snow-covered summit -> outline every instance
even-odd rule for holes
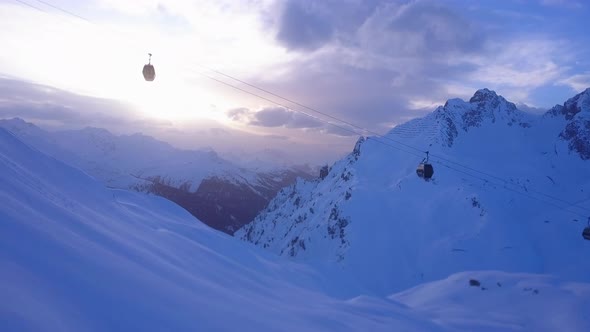
[[[486,269],[557,274],[575,279],[590,280],[590,270],[580,268],[578,264],[588,252],[581,235],[585,214],[590,213],[590,203],[586,199],[590,190],[590,176],[585,155],[571,149],[560,134],[564,129],[563,121],[525,113],[490,90],[482,89],[468,102],[453,98],[430,114],[393,128],[385,137],[371,137],[359,141],[350,155],[332,165],[324,177],[315,181],[301,181],[283,190],[255,220],[235,234],[241,238],[280,254],[316,264],[336,274],[350,275],[369,292],[388,292],[463,270]],[[435,169],[433,181],[426,182],[415,175],[415,168],[428,149]]]
[[[575,151],[584,159],[590,159],[590,87],[567,101],[562,105],[557,105],[548,111],[545,118],[554,118],[563,119],[565,123],[564,127],[560,134],[561,138],[568,142],[568,146],[570,150]]]
[[[506,101],[503,97],[499,96],[496,92],[487,88],[483,88],[476,91],[469,101],[471,103],[492,102],[496,102],[499,100],[506,102]]]
[[[521,111],[512,103],[488,89],[482,89],[477,91],[468,102],[458,98],[450,99],[442,106],[437,107],[435,111],[423,117],[414,119],[393,128],[386,136],[390,140],[402,140],[407,144],[420,146],[427,150],[433,145],[448,148],[452,147],[458,136],[463,135],[475,128],[484,127],[494,128],[495,124],[504,127],[504,125],[528,128],[534,120],[531,115]]]
[[[508,124],[521,123],[522,125],[523,112],[519,111],[514,103],[508,101],[503,97],[498,95],[493,91],[486,89],[482,89],[477,91],[469,101],[470,109],[461,116],[466,128],[476,126],[480,126],[484,119],[490,119],[492,122],[497,121],[503,121]]]
[[[587,89],[573,97],[569,99],[562,105],[556,105],[546,113],[549,115],[556,116],[563,116],[567,120],[572,120],[579,112],[581,115],[588,115],[590,112],[590,88]]]

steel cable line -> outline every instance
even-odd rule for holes
[[[197,64],[196,65],[223,76],[241,83],[253,88],[304,108],[355,128],[364,132],[369,133],[382,139],[387,140],[414,150],[424,153],[424,150],[418,148],[391,138],[366,128],[361,127],[350,122],[336,117],[288,98],[282,96],[278,94],[245,81],[217,70]],[[430,157],[450,163],[495,179],[502,182],[506,185],[521,187],[521,185],[516,184],[497,176],[448,159],[438,155],[430,153]],[[572,204],[571,202],[562,199],[542,192],[534,189],[525,187],[525,190],[533,192],[554,200],[567,204],[577,205],[577,203]],[[297,109],[289,108],[295,111],[299,111]],[[310,115],[302,112],[303,114]]]
[[[232,84],[218,79],[214,77],[208,75],[204,73],[198,72],[198,74],[224,85],[228,86],[239,91],[246,93],[274,104],[283,108],[301,113],[309,117],[347,132],[363,136],[356,131],[352,129],[330,122],[318,117],[302,111],[293,109],[293,108],[280,103],[271,99],[244,89]],[[404,150],[394,147],[400,151],[408,153],[418,157],[422,156],[410,151]],[[378,142],[392,147],[392,146],[381,141],[373,139]]]
[[[467,172],[452,167],[444,163],[438,162],[437,164],[445,167],[460,173],[467,175],[480,180],[486,183],[497,186],[502,186],[501,188],[527,197],[538,201],[544,203],[548,204],[560,210],[576,215],[583,217],[586,217],[587,215],[568,209],[571,207],[582,209],[587,212],[587,210],[583,208],[570,204],[566,206],[562,206],[550,201],[536,197],[531,195],[526,192],[521,191],[510,188],[497,183],[492,182]]]
[[[273,96],[301,107],[352,127],[364,133],[369,133],[381,139],[387,140],[413,150],[424,153],[424,150],[396,140],[371,130],[359,126],[293,100],[282,96],[278,94],[217,70],[196,64],[198,66]],[[506,187],[508,185],[520,188],[521,186],[494,175],[462,164],[448,159],[438,155],[430,154],[431,157],[449,163],[462,167],[470,171],[478,173],[500,181],[504,184],[503,188],[554,206],[565,211],[583,216],[583,215],[566,209],[554,203],[545,200],[541,200],[525,192]],[[364,136],[356,131],[333,123],[312,115],[306,112],[287,106],[265,97],[208,75],[199,72],[203,76],[217,82],[249,94],[290,110],[301,113],[307,116],[340,129],[358,135]],[[546,197],[570,205],[566,207],[574,207],[590,213],[590,210],[576,205],[586,200],[584,200],[573,203],[532,189],[525,188],[526,191],[530,191]],[[95,23],[83,17],[43,0],[35,0],[71,16],[96,25]],[[441,165],[450,169],[473,177],[486,182],[493,183],[487,179],[482,178],[442,163],[438,162]],[[420,157],[422,156],[376,139],[373,136],[372,140],[398,150],[404,152]],[[14,0],[46,13],[48,12],[20,0]]]
[[[64,9],[58,6],[52,4],[46,1],[40,0],[34,0],[40,3],[50,7],[54,9],[58,10],[64,13],[74,17],[85,21],[89,23],[94,24],[94,23],[87,19],[83,17]]]
[[[504,185],[502,188],[552,206],[561,210],[580,216],[585,217],[583,214],[567,209],[573,205],[563,207],[553,202],[530,195],[529,193],[517,190],[504,186],[508,183],[499,184],[489,180],[462,170],[456,168],[440,162],[437,163],[452,170],[472,177],[493,185]],[[234,85],[202,73],[198,73],[210,79],[235,89],[262,99],[287,109],[297,111],[287,106],[276,101],[252,92]],[[310,117],[349,132],[357,134],[358,132],[335,124],[302,111],[298,111],[299,112]],[[400,151],[408,153],[418,157],[422,156],[410,151],[400,149],[400,148],[377,139],[374,137],[369,137],[371,140]],[[577,208],[585,210],[584,208],[576,207]],[[569,202],[565,202],[566,204],[570,204]]]
[[[21,0],[14,0],[14,1],[29,7],[39,11],[42,12],[46,13],[48,12],[38,7]]]

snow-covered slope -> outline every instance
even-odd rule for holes
[[[385,294],[427,281],[443,278],[452,273],[468,270],[493,269],[517,272],[549,273],[575,280],[590,280],[590,268],[582,264],[590,253],[590,244],[582,239],[581,232],[590,213],[590,165],[583,152],[588,132],[581,129],[571,137],[566,134],[571,123],[587,129],[590,109],[585,102],[590,94],[588,90],[568,101],[565,106],[575,104],[576,114],[535,116],[520,111],[511,103],[486,88],[476,92],[469,102],[453,99],[423,118],[412,120],[393,129],[387,136],[389,140],[373,137],[360,139],[351,155],[333,165],[325,178],[314,181],[298,181],[294,186],[284,189],[254,221],[238,231],[236,236],[282,255],[311,263],[330,274],[354,293],[358,291],[376,294]],[[416,176],[415,169],[424,155],[419,151],[431,151],[435,172],[433,180],[426,182]]]
[[[455,274],[443,280],[425,284],[388,297],[404,304],[450,329],[462,331],[587,331],[590,327],[590,313],[587,309],[590,304],[590,288],[588,283],[580,283],[566,282],[546,275],[512,274],[496,271],[464,272]]]
[[[0,331],[219,331],[246,330],[289,331],[295,328],[302,330],[386,330],[392,326],[408,330],[433,330],[435,325],[413,315],[410,310],[390,301],[381,301],[377,304],[353,303],[333,299],[317,291],[317,276],[306,266],[286,262],[208,228],[175,204],[158,197],[118,190],[109,190],[83,173],[24,145],[5,130],[0,129],[0,273]]]
[[[557,327],[570,331],[587,331],[590,327],[587,312],[590,284],[575,284],[536,275],[512,275],[496,272],[467,272],[391,296],[376,297],[359,294],[350,299],[334,298],[323,292],[333,280],[304,265],[281,258],[206,227],[180,207],[159,197],[121,190],[109,189],[80,171],[28,147],[7,131],[0,129],[0,322],[0,331],[291,331],[407,331],[508,330],[551,331]],[[477,278],[486,289],[468,286],[471,278]],[[499,281],[503,288],[494,288]]]
[[[0,120],[0,127],[4,127],[21,139],[41,151],[77,167],[100,180],[108,186],[116,188],[128,188],[157,194],[172,200],[185,208],[210,226],[231,234],[237,229],[254,218],[260,210],[264,208],[280,189],[293,183],[298,176],[309,178],[309,174],[299,168],[286,167],[277,169],[253,170],[240,167],[231,162],[219,157],[214,151],[201,151],[179,150],[166,143],[141,134],[116,136],[104,129],[97,128],[52,132],[48,132],[17,118],[8,120]]]

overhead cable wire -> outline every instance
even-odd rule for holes
[[[42,12],[46,13],[48,12],[38,7],[21,0],[14,0],[14,1],[29,7],[39,11]]]
[[[68,15],[72,16],[78,19],[85,21],[89,23],[94,24],[93,22],[83,17],[72,12],[62,8],[56,5],[54,5],[46,1],[40,0],[34,0],[40,3],[50,7]]]
[[[197,64],[197,65],[227,78],[231,79],[248,86],[288,102],[304,108],[308,110],[345,124],[362,131],[364,133],[369,133],[380,138],[420,152],[424,152],[424,150],[418,148],[391,138],[385,135],[376,132],[366,128],[361,127],[350,122],[331,115],[314,108],[282,96],[267,89],[265,89],[231,75],[226,74],[218,70],[213,69]],[[430,153],[430,158],[438,159],[450,163],[495,179],[502,182],[506,185],[517,187],[521,187],[521,185],[513,183],[507,180],[497,176],[471,167],[451,160],[438,155]],[[530,191],[554,200],[567,204],[571,204],[571,202],[565,200],[542,192],[532,188],[525,188],[525,190]],[[292,108],[288,108],[294,111],[299,111],[299,110]],[[590,211],[584,208],[588,213]],[[303,114],[310,115],[305,113]]]
[[[437,163],[456,172],[461,173],[480,180],[485,183],[489,183],[493,185],[500,186],[504,185],[502,189],[508,190],[552,206],[569,213],[584,217],[585,215],[569,209],[567,208],[572,206],[564,207],[550,201],[536,197],[525,192],[506,187],[506,183],[502,184],[496,183],[484,178],[456,168],[440,162]],[[265,97],[242,88],[202,73],[200,74],[210,79],[235,89],[262,99],[289,110],[294,110],[294,109],[269,98]],[[302,111],[299,112],[315,119],[352,133],[359,134],[355,131],[335,124]],[[410,151],[403,150],[398,147],[370,136],[371,140],[400,151],[408,153],[418,157],[422,156]],[[568,204],[570,202],[564,202]]]
[[[209,79],[232,88],[251,95],[269,102],[286,109],[298,112],[316,120],[332,126],[347,132],[357,135],[361,135],[356,130],[345,127],[328,121],[303,111],[297,110],[293,108],[271,99],[247,90],[240,87],[216,78],[201,72],[197,73]],[[395,147],[397,149],[404,152],[412,154],[418,157],[422,156],[411,151],[403,150],[398,149],[400,148]],[[374,140],[382,144],[389,145],[381,141]]]
[[[525,192],[513,189],[509,187],[504,186],[500,188],[528,197],[528,198],[535,200],[543,203],[548,204],[560,210],[576,215],[583,217],[585,217],[588,215],[580,213],[579,212],[570,210],[571,207],[583,209],[587,212],[587,210],[576,206],[572,204],[566,206],[562,206],[553,202],[543,199],[536,197]],[[472,177],[493,185],[502,186],[502,184],[495,183],[482,178],[467,172],[463,171],[450,166],[444,163],[437,163],[437,164],[458,172]]]
[[[276,101],[203,73],[198,73],[207,78],[235,89],[272,103],[278,106],[300,113],[317,120],[350,133],[363,136],[366,132],[378,138],[392,142],[418,152],[424,153],[425,151],[421,149],[360,126],[327,113],[318,110],[291,99],[282,96],[267,89],[262,88],[233,76],[224,73],[218,70],[213,69],[197,64],[198,66],[235,81],[298,106],[349,126],[357,130],[342,126],[313,115],[307,112],[290,107]],[[437,159],[489,177],[502,182],[504,185],[504,189],[512,191],[551,205],[565,211],[583,216],[582,214],[568,210],[563,207],[552,202],[540,199],[525,192],[506,187],[507,186],[522,187],[516,184],[497,176],[451,160],[447,158],[434,154],[430,154],[431,158]],[[574,207],[590,213],[590,210],[576,205],[586,200],[584,200],[572,203],[557,197],[552,196],[536,190],[524,187],[526,191],[530,191],[546,197],[570,205],[567,207]],[[83,20],[89,23],[95,24],[95,23],[79,15],[43,0],[34,0],[39,2],[73,17]],[[457,172],[465,174],[483,181],[499,185],[488,180],[439,162],[441,165]],[[373,137],[372,140],[395,149],[418,157],[422,156],[415,153],[384,142]],[[21,0],[14,0],[18,2],[46,13],[48,12],[25,2]]]

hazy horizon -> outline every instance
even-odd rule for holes
[[[319,114],[317,120],[293,111],[314,112],[229,78],[227,74],[373,132],[384,133],[396,125],[425,114],[452,98],[468,99],[479,88],[489,88],[527,110],[535,112],[559,104],[590,86],[590,45],[585,27],[590,8],[585,2],[560,0],[519,1],[494,3],[455,0],[442,3],[434,1],[200,1],[79,1],[63,0],[51,2],[55,7],[39,2],[1,0],[0,5],[0,40],[8,51],[0,57],[0,118],[19,117],[45,128],[64,129],[91,126],[106,128],[116,134],[144,133],[184,149],[212,148],[223,155],[250,154],[263,150],[279,151],[296,162],[318,164],[333,161],[351,150],[358,135],[326,123],[335,121]],[[157,80],[145,83],[140,73],[151,51]],[[259,98],[222,84],[216,79],[264,97]]]

